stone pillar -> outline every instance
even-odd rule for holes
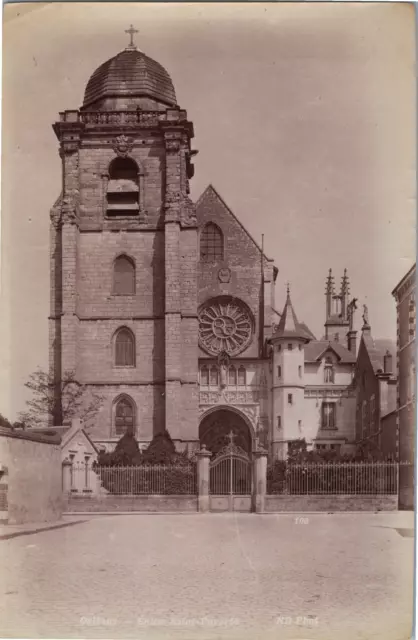
[[[209,463],[211,455],[211,452],[207,450],[205,445],[202,445],[201,450],[196,453],[198,459],[197,468],[198,496],[198,511],[204,513],[209,512],[209,476],[210,472]]]
[[[181,136],[178,131],[170,131],[165,134],[166,154],[166,183],[165,206],[165,426],[173,439],[181,437],[180,429],[181,391],[181,354],[182,350],[181,319],[180,262],[180,216],[182,195],[181,194],[181,168],[180,164]]]
[[[257,513],[263,513],[265,509],[265,499],[267,484],[267,451],[260,449],[253,451],[253,510]]]
[[[62,463],[62,488],[64,497],[68,497],[71,493],[71,472],[72,462],[66,459]]]
[[[0,524],[8,524],[8,488],[9,482],[8,467],[0,464]]]

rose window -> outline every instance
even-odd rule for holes
[[[225,302],[221,301],[212,301],[204,306],[199,315],[199,344],[202,349],[213,355],[217,355],[223,351],[233,356],[241,352],[249,345],[252,335],[252,320],[249,312],[244,305],[238,301],[229,301]]]

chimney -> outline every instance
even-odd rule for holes
[[[391,374],[393,373],[392,364],[392,356],[388,349],[385,354],[383,359],[384,365],[384,373],[387,374]]]
[[[357,352],[357,331],[349,331],[347,335],[348,346],[348,350],[356,356]]]

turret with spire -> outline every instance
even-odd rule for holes
[[[278,325],[271,339],[271,343],[273,347],[273,373],[272,377],[273,397],[273,456],[280,459],[286,459],[289,442],[302,438],[304,406],[304,347],[312,338],[298,320],[291,299],[289,283],[288,285],[285,305]]]

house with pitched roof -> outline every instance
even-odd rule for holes
[[[366,309],[363,318],[362,333],[355,371],[354,381],[356,397],[356,442],[358,447],[366,452],[379,452],[385,456],[396,458],[396,390],[397,380],[393,365],[396,355],[396,341],[385,339],[373,339]]]
[[[272,360],[273,439],[272,446],[274,457],[285,459],[294,441],[304,439],[309,447],[318,450],[332,450],[342,453],[351,453],[354,448],[354,421],[355,403],[353,377],[356,358],[356,333],[353,329],[353,315],[355,303],[348,301],[348,275],[344,272],[340,294],[336,294],[331,270],[327,280],[325,334],[319,341],[305,324],[298,321],[291,299],[289,287],[283,312],[270,340]]]

